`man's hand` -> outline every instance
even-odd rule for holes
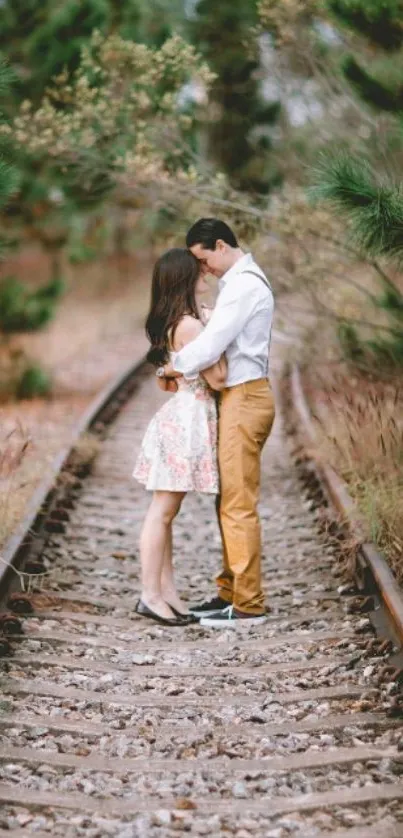
[[[164,377],[164,378],[157,377],[157,383],[160,389],[166,392],[177,392],[178,386],[176,379]]]

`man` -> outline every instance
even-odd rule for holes
[[[219,463],[221,487],[219,514],[223,546],[223,569],[217,578],[218,596],[191,609],[204,626],[227,627],[242,623],[255,624],[265,621],[264,597],[261,586],[261,545],[258,506],[260,483],[260,456],[274,419],[274,401],[268,379],[268,358],[274,302],[270,286],[263,272],[254,261],[252,256],[241,249],[232,231],[225,222],[212,218],[204,218],[195,223],[187,234],[186,245],[200,262],[204,271],[220,278],[220,291],[214,311],[202,334],[172,356],[172,363],[165,366],[164,375],[169,377],[178,373],[190,378],[215,363],[225,351],[228,364],[228,374],[225,391],[221,392],[219,414]]]

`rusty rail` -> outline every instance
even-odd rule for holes
[[[59,477],[67,465],[69,460],[80,437],[95,426],[101,415],[113,402],[124,388],[134,382],[136,376],[145,363],[145,359],[143,355],[127,367],[98,393],[73,427],[69,443],[58,452],[45,476],[34,491],[25,514],[23,518],[5,544],[4,548],[0,552],[1,559],[0,568],[0,595],[3,596],[9,585],[12,568],[19,568],[31,548],[40,524],[44,516],[45,510],[47,516],[54,497],[55,490]],[[124,400],[130,395],[131,389]]]
[[[369,571],[380,598],[386,609],[401,645],[403,645],[403,592],[383,557],[372,543],[366,541],[363,532],[359,514],[356,506],[348,491],[347,485],[334,470],[331,466],[315,458],[312,449],[317,442],[317,435],[312,417],[302,384],[300,368],[294,364],[291,374],[291,395],[294,409],[299,421],[303,439],[309,450],[309,457],[313,460],[315,471],[319,479],[324,485],[325,493],[332,503],[336,510],[340,519],[357,538],[360,542],[359,549],[360,557]]]

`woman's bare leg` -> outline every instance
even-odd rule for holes
[[[140,538],[140,554],[142,573],[142,589],[141,598],[144,604],[160,616],[164,618],[171,618],[175,616],[165,601],[162,592],[162,584],[161,580],[164,558],[172,522],[180,508],[184,493],[166,492],[154,492],[153,497],[144,522]]]
[[[161,590],[163,598],[169,605],[174,607],[179,612],[183,614],[189,614],[188,610],[186,606],[181,600],[176,588],[174,576],[172,553],[172,523],[168,530],[166,546],[163,563],[161,578]]]

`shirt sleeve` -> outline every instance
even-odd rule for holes
[[[171,358],[174,369],[189,378],[210,367],[218,361],[225,350],[239,334],[254,311],[259,300],[259,288],[245,287],[245,281],[241,283],[232,278],[231,285],[224,288],[219,297],[211,318],[202,333],[178,352],[172,354]]]

